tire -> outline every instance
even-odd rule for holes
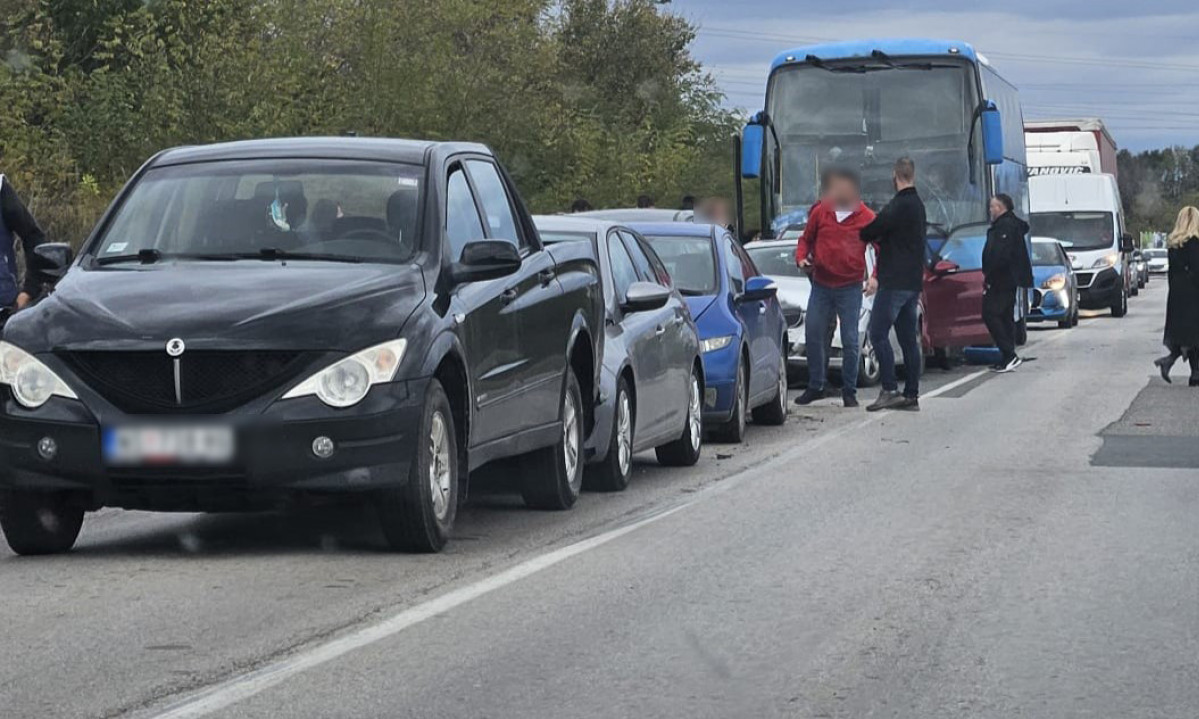
[[[601,462],[586,469],[584,477],[584,488],[591,491],[608,492],[617,492],[625,490],[630,482],[632,466],[634,419],[632,398],[628,382],[624,377],[620,377],[616,388],[613,418],[613,426],[606,458]]]
[[[562,435],[553,446],[530,453],[521,459],[522,495],[527,506],[534,509],[557,511],[569,510],[576,502],[582,489],[583,473],[583,408],[581,391],[573,370],[568,368],[561,397],[560,414],[562,426]]]
[[[1023,319],[1016,323],[1015,342],[1017,346],[1024,346],[1028,340],[1028,324],[1027,319]]]
[[[450,537],[456,515],[460,483],[460,470],[456,427],[448,398],[439,380],[433,378],[428,386],[418,435],[417,452],[405,487],[393,490],[384,490],[379,498],[377,511],[385,539],[392,550],[421,553],[441,552]]]
[[[933,348],[932,361],[933,366],[943,370],[951,370],[953,366],[952,358],[948,348]]]
[[[1122,289],[1120,296],[1116,303],[1111,308],[1111,314],[1113,317],[1120,318],[1126,316],[1128,307],[1128,294]]]
[[[683,434],[679,439],[656,448],[655,452],[658,460],[662,465],[683,467],[692,466],[697,463],[701,455],[703,430],[702,421],[702,389],[698,368],[693,367],[690,383],[687,419]]]
[[[757,424],[773,426],[777,426],[785,424],[787,416],[787,393],[786,370],[786,357],[781,359],[780,372],[780,379],[778,383],[776,396],[768,403],[752,410],[753,421]]]
[[[1059,329],[1068,329],[1073,327],[1073,317],[1068,317],[1067,319],[1057,322]]]
[[[858,388],[867,388],[876,386],[879,382],[881,378],[881,367],[878,362],[876,353],[871,342],[867,338],[862,345],[858,379]]]
[[[1138,296],[1141,285],[1139,281],[1135,281],[1132,285],[1130,292],[1130,296]]]
[[[0,494],[0,527],[3,531],[8,545],[16,554],[30,556],[57,554],[66,552],[73,548],[81,529],[85,511],[82,504],[74,502],[71,495],[63,492],[46,492],[7,490]]]
[[[734,413],[729,421],[719,426],[712,431],[712,436],[715,441],[726,443],[741,443],[745,438],[748,409],[748,393],[747,370],[742,359],[738,364],[735,388]]]

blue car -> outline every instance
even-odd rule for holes
[[[1079,312],[1078,289],[1072,264],[1060,243],[1050,238],[1034,237],[1032,241],[1032,265],[1034,280],[1034,288],[1031,293],[1028,321],[1032,322],[1045,321],[1057,321],[1060,328],[1070,328],[1078,323]]]
[[[786,324],[773,280],[760,275],[751,258],[724,227],[705,224],[675,223],[634,223],[630,226],[644,237],[659,256],[688,305],[698,329],[704,365],[705,385],[703,420],[708,433],[717,441],[742,442],[749,414],[759,424],[783,425],[787,415]]]

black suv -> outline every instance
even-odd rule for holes
[[[345,137],[252,141],[168,150],[148,161],[116,199],[80,252],[54,291],[33,307],[10,318],[0,338],[0,524],[13,551],[25,554],[60,552],[73,546],[85,512],[102,506],[171,511],[263,510],[293,498],[357,492],[374,502],[388,543],[399,550],[436,551],[444,546],[465,493],[468,471],[494,459],[523,455],[523,496],[533,508],[564,509],[575,503],[582,481],[584,441],[593,419],[603,327],[603,297],[593,256],[569,247],[546,249],[507,175],[486,146]]]

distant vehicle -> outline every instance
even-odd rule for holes
[[[1150,276],[1148,261],[1142,250],[1138,249],[1133,251],[1133,265],[1137,280],[1137,288],[1143,288],[1147,286]]]
[[[0,411],[0,524],[14,552],[41,555],[71,549],[86,511],[105,506],[166,511],[218,511],[270,508],[292,497],[352,496],[370,504],[392,549],[440,551],[450,535],[470,471],[494,459],[521,456],[524,501],[536,508],[565,509],[574,504],[582,484],[585,423],[595,410],[604,309],[598,266],[587,248],[544,247],[513,185],[489,149],[479,144],[348,138],[305,138],[250,141],[174,149],[158,154],[133,176],[49,298],[9,319],[0,338],[0,384],[7,385]]]
[[[1032,265],[1035,288],[1032,293],[1029,322],[1057,321],[1060,328],[1069,328],[1077,325],[1079,316],[1078,293],[1074,271],[1071,263],[1060,243],[1051,238],[1034,237],[1032,243],[1033,250]]]
[[[602,278],[606,317],[599,394],[601,399],[595,409],[594,429],[585,446],[591,465],[585,479],[585,488],[602,491],[620,491],[629,486],[633,454],[653,448],[663,465],[690,466],[699,460],[702,437],[702,403],[704,377],[697,330],[685,300],[680,296],[663,264],[643,238],[627,228],[608,221],[557,216],[535,216],[542,243],[551,248],[566,242],[585,242],[597,256]]]
[[[1060,174],[1108,174],[1118,178],[1118,147],[1101,118],[1085,118],[1081,119],[1058,119],[1026,121],[1024,127],[1030,176]]]
[[[705,375],[704,423],[717,441],[740,442],[744,438],[747,418],[752,413],[755,423],[783,425],[787,414],[786,325],[775,282],[760,274],[753,261],[726,228],[706,224],[660,223],[632,225],[654,248],[690,308],[699,330]]]
[[[1123,317],[1127,312],[1128,299],[1136,287],[1136,279],[1132,266],[1133,238],[1125,232],[1125,219],[1115,178],[1107,174],[1041,176],[1030,178],[1032,209],[1030,223],[1033,235],[1055,238],[1064,246],[1075,270],[1080,291],[1082,309],[1109,309],[1114,317]]]
[[[1168,250],[1161,248],[1148,249],[1143,250],[1143,254],[1147,260],[1148,271],[1152,274],[1167,274],[1169,269]]]
[[[572,216],[604,220],[623,223],[644,222],[694,222],[694,211],[652,208],[619,208],[617,209],[595,210],[580,213],[576,213]]]
[[[788,365],[791,372],[806,371],[808,364],[806,349],[806,329],[803,325],[811,288],[810,279],[796,266],[795,257],[798,238],[752,242],[744,247],[761,272],[775,281],[779,288],[778,294],[788,325]],[[858,383],[862,388],[876,385],[881,380],[881,368],[867,332],[872,310],[874,297],[864,297],[858,328],[862,344]],[[838,371],[842,368],[843,355],[839,320],[830,329],[833,334],[828,368]],[[902,350],[893,329],[891,336],[891,343],[898,366],[903,366]],[[873,257],[868,254],[868,266],[873,267]],[[919,325],[923,326],[923,309],[921,308]]]
[[[917,166],[917,183],[927,211],[929,257],[972,232],[974,241],[985,237],[989,198],[999,192],[1014,198],[1018,215],[1027,217],[1029,190],[1020,91],[997,72],[993,65],[968,42],[924,38],[852,40],[799,47],[779,53],[770,66],[764,111],[753,115],[741,134],[735,180],[741,197],[745,178],[755,180],[764,241],[807,223],[808,210],[819,199],[821,168],[833,163],[859,171],[866,204],[880,208],[893,197],[892,168],[896,158],[910,156]],[[981,320],[981,271],[950,277],[951,271],[933,272],[930,266],[924,300],[926,345],[945,363],[953,351],[990,338]],[[1026,292],[1020,291],[1015,308],[1019,340],[1024,338],[1028,305]],[[744,226],[744,207],[737,207],[739,226]]]

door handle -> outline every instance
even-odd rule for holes
[[[553,268],[541,270],[538,274],[539,280],[543,286],[550,284],[556,277],[556,272]]]
[[[514,301],[518,297],[518,292],[516,288],[510,288],[501,293],[500,299],[502,303],[506,305]]]

